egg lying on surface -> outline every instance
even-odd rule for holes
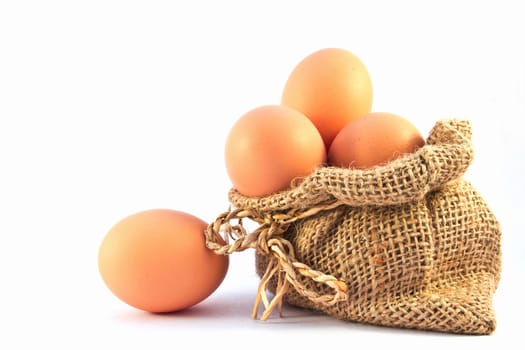
[[[310,118],[321,134],[327,149],[338,132],[349,122],[371,111],[373,99],[373,91],[371,79],[365,64],[354,54],[347,50],[339,48],[326,48],[313,52],[297,64],[288,77],[282,92],[281,104],[291,107],[303,113]]]
[[[326,150],[321,135],[312,122],[302,113],[288,107],[279,105],[266,105],[252,109],[240,117],[232,127],[227,137],[225,148],[225,157],[226,169],[233,186],[241,193],[247,196],[254,197],[269,195],[288,188],[294,179],[306,176],[326,161]]]
[[[206,247],[205,238],[206,222],[190,214],[170,209],[152,209],[136,213],[121,220],[112,227],[103,240],[99,249],[98,260],[99,271],[106,285],[119,299],[136,308],[146,311],[158,313],[178,311],[193,306],[207,298],[219,287],[226,275],[229,264],[229,256],[216,254]]]
[[[404,154],[413,152],[424,145],[425,141],[419,131],[410,121],[396,114],[380,112],[371,112],[347,124],[337,135],[334,139],[328,152],[328,163],[335,166],[357,168],[369,168],[376,165],[382,165],[399,157]]]

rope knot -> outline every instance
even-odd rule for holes
[[[276,307],[282,317],[282,305],[283,297],[291,286],[300,294],[314,302],[329,305],[346,300],[348,291],[346,283],[333,276],[315,270],[296,260],[294,247],[283,235],[294,221],[312,215],[320,210],[311,210],[301,213],[285,213],[263,214],[248,210],[230,210],[218,216],[216,220],[207,227],[206,234],[206,243],[208,248],[219,254],[229,254],[252,248],[264,254],[268,259],[268,264],[265,272],[261,278],[255,300],[252,315],[255,320],[258,316],[258,309],[262,302],[264,310],[260,320],[266,320]],[[320,294],[306,287],[303,282],[306,278],[328,286],[333,290],[333,294]],[[250,233],[243,227],[243,219],[249,218],[260,225]],[[266,292],[269,288],[269,283],[274,280],[276,285],[274,296],[270,301]],[[329,208],[336,207],[333,203]],[[222,240],[221,232],[224,236]]]

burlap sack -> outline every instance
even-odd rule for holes
[[[226,254],[251,248],[256,249],[256,270],[261,278],[252,316],[256,318],[258,305],[262,302],[266,309],[261,318],[266,319],[275,307],[280,307],[282,302],[324,313],[343,320],[387,326],[469,334],[489,334],[494,331],[496,323],[492,300],[500,279],[501,259],[500,243],[501,233],[499,223],[479,193],[463,177],[473,158],[470,122],[463,120],[443,120],[436,123],[422,148],[386,165],[364,170],[323,167],[297,183],[289,190],[262,198],[245,197],[233,189],[229,193],[231,208],[208,227],[208,246],[220,253]],[[219,232],[225,233],[226,244],[220,244],[212,237]],[[244,223],[247,218],[259,225],[249,233]],[[274,296],[270,301],[266,295],[268,289]]]

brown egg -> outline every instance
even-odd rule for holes
[[[333,166],[357,168],[369,168],[378,165],[382,165],[395,159],[404,154],[413,152],[425,144],[423,137],[415,126],[409,121],[402,117],[391,113],[377,112],[371,112],[349,123],[336,135],[328,152],[328,163]]]
[[[338,132],[349,122],[371,111],[373,99],[373,92],[372,83],[367,68],[360,58],[350,51],[340,48],[324,48],[312,53],[299,62],[290,74],[283,89],[281,103],[303,113],[310,118],[321,134],[327,149]]]
[[[229,256],[216,254],[206,247],[205,238],[206,222],[188,213],[169,209],[152,209],[136,213],[122,219],[111,228],[100,245],[98,259],[99,272],[110,291],[125,303],[142,310],[156,313],[177,311],[194,306],[210,296],[221,284],[227,273],[229,265]]]
[[[241,193],[247,196],[256,197],[265,196],[288,188],[294,179],[304,177],[323,164],[326,159],[326,151],[321,135],[312,122],[302,113],[286,106],[276,105],[266,105],[252,109],[239,118],[228,133],[225,149],[225,157],[226,169],[233,186]]]

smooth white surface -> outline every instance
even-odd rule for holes
[[[0,313],[1,325],[0,348],[123,348],[173,349],[202,343],[221,348],[276,348],[284,340],[298,349],[321,347],[351,348],[377,346],[392,348],[490,348],[517,343],[522,336],[524,270],[523,203],[525,88],[524,26],[520,1],[407,1],[333,2],[283,1],[239,2],[107,1],[6,1],[0,2]],[[111,225],[128,214],[155,206],[186,211],[210,221],[228,207],[226,194],[230,186],[223,164],[223,145],[230,126],[243,112],[262,104],[277,103],[285,80],[294,65],[311,51],[330,46],[343,47],[359,55],[369,69],[374,86],[374,110],[392,111],[411,119],[425,135],[437,119],[453,117],[470,119],[473,124],[476,159],[466,175],[491,205],[503,227],[503,277],[495,298],[498,327],[493,335],[484,337],[460,336],[391,329],[347,323],[292,308],[264,323],[249,318],[258,281],[254,272],[252,251],[234,254],[226,281],[209,299],[194,308],[178,314],[154,316],[133,309],[116,299],[101,282],[96,261],[99,244]]]

